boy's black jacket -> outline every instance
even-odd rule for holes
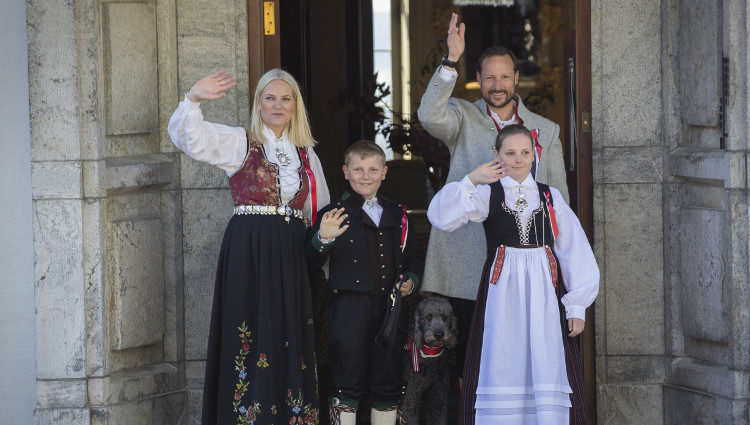
[[[316,223],[308,230],[305,245],[305,254],[310,272],[315,272],[321,268],[330,254],[328,288],[334,290],[342,290],[364,292],[376,290],[371,274],[370,259],[362,216],[366,214],[362,208],[362,196],[346,191],[339,200],[331,203],[318,212]],[[416,291],[422,276],[424,267],[424,257],[411,222],[408,218],[409,222],[405,250],[401,251],[401,236],[402,206],[378,196],[378,203],[383,209],[383,214],[390,214],[394,221],[400,224],[390,228],[392,235],[392,245],[397,278],[400,273],[411,278],[415,286]],[[333,209],[344,207],[349,228],[328,247],[324,246],[319,242],[317,234],[320,226],[320,216]]]

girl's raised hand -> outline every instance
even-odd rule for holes
[[[208,76],[207,76],[196,82],[187,95],[190,100],[194,102],[199,102],[205,100],[215,100],[226,96],[226,91],[236,86],[236,78],[228,71],[220,71]]]
[[[471,181],[475,186],[478,184],[490,184],[495,182],[507,175],[507,169],[504,165],[493,160],[491,162],[481,165],[471,172],[468,176]]]
[[[348,229],[349,225],[340,226],[348,216],[348,214],[344,214],[344,208],[330,210],[321,217],[320,227],[318,233],[321,239],[332,239],[337,237],[344,233]]]

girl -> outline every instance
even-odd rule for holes
[[[599,272],[592,250],[577,218],[564,201],[558,190],[533,180],[530,173],[534,157],[532,134],[522,125],[509,125],[498,132],[495,148],[496,161],[478,167],[460,181],[449,183],[436,194],[428,209],[428,218],[433,225],[444,231],[452,231],[471,221],[484,223],[488,252],[469,338],[463,375],[460,424],[569,424],[572,384],[576,389],[573,399],[574,421],[585,423],[581,374],[577,340],[573,340],[584,328],[585,310],[594,300],[598,292]]]

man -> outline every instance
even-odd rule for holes
[[[476,79],[480,86],[482,98],[475,102],[450,97],[456,82],[457,74],[455,68],[465,46],[465,23],[457,27],[458,16],[453,14],[449,25],[447,41],[448,53],[432,78],[422,98],[418,113],[421,123],[430,134],[446,144],[452,154],[447,182],[459,180],[479,165],[492,161],[494,157],[493,147],[499,129],[511,124],[521,124],[527,127],[536,138],[536,161],[531,171],[536,180],[557,188],[567,202],[569,199],[558,125],[528,110],[515,92],[519,77],[513,53],[505,48],[496,46],[490,47],[480,56],[477,66]],[[461,231],[446,232],[433,228],[430,236],[421,291],[436,293],[449,297],[457,316],[459,339],[456,349],[459,377],[463,366],[466,344],[487,249],[482,223],[468,223]],[[571,416],[577,416],[572,410]]]

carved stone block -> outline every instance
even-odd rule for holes
[[[679,275],[681,299],[681,317],[684,336],[720,343],[728,343],[729,333],[729,314],[726,302],[726,272],[728,266],[724,248],[727,244],[724,235],[725,223],[723,219],[724,211],[683,207],[681,221],[680,264]]]
[[[162,340],[164,331],[164,296],[162,227],[159,218],[126,220],[110,223],[108,234],[110,250],[110,269],[109,273],[111,290],[110,313],[110,344],[112,349],[119,350],[149,345]]]
[[[152,132],[156,130],[158,125],[158,98],[156,20],[154,6],[148,3],[105,3],[103,7],[103,23],[105,54],[106,120],[106,134],[117,135]]]

